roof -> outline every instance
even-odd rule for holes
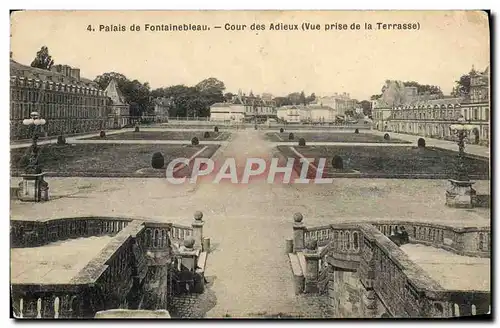
[[[85,78],[81,78],[78,80],[74,78],[58,72],[33,67],[21,64],[11,59],[10,62],[10,75],[13,76],[23,77],[33,79],[44,81],[51,80],[51,81],[73,85],[90,87],[98,89],[97,84],[91,80]]]
[[[112,100],[114,106],[115,105],[127,105],[127,104],[124,97],[119,88],[117,82],[113,77],[105,90],[106,95]]]
[[[211,107],[230,107],[233,105],[230,103],[215,103],[210,106]]]
[[[326,106],[314,104],[315,105],[310,105],[306,107],[312,110],[315,109],[332,110],[333,110],[333,108],[329,106]]]

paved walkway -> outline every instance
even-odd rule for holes
[[[380,135],[382,136],[386,133],[388,133],[391,137],[411,142],[416,145],[419,138],[424,138],[426,142],[426,146],[436,147],[454,151],[458,152],[458,147],[457,142],[426,137],[419,136],[399,133],[392,132],[384,132],[376,130],[371,130],[370,132],[376,135]],[[483,157],[490,158],[490,149],[489,147],[472,144],[465,144],[465,153]]]

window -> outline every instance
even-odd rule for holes
[[[474,120],[478,120],[479,119],[478,114],[478,109],[476,109],[478,108],[474,109]]]

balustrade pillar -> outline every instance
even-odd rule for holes
[[[318,287],[319,265],[320,255],[318,251],[317,244],[317,240],[310,240],[307,244],[304,254],[305,259],[306,263],[305,282],[305,293],[318,293]]]
[[[365,239],[363,241],[360,265],[358,272],[359,272],[360,279],[362,286],[362,303],[363,314],[365,318],[376,318],[378,315],[378,303],[377,296],[374,290],[375,270],[375,259],[373,255],[373,247],[372,243]]]
[[[304,248],[305,240],[304,232],[305,234],[305,225],[301,222],[303,221],[303,217],[301,213],[297,212],[298,213],[295,213],[293,217],[294,221],[293,230],[293,253],[301,252]]]
[[[202,249],[203,241],[203,228],[204,222],[202,219],[204,214],[200,211],[196,211],[194,215],[194,221],[192,224],[193,231],[194,247],[196,249]]]

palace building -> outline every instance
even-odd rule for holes
[[[393,81],[386,86],[385,91],[381,98],[373,102],[373,116],[375,128],[379,130],[418,135],[426,137],[454,140],[453,132],[450,128],[462,115],[468,123],[476,126],[468,136],[469,142],[488,145],[489,141],[490,108],[489,99],[489,66],[482,72],[477,72],[473,68],[469,74],[471,80],[470,93],[462,97],[439,97],[427,94],[416,94],[416,87],[404,87],[400,81]]]
[[[80,70],[66,65],[53,65],[50,70],[39,69],[21,64],[11,59],[10,64],[10,111],[11,139],[16,140],[30,138],[28,127],[22,124],[23,119],[29,118],[31,112],[37,111],[42,118],[46,119],[47,124],[42,127],[45,135],[50,136],[98,131],[104,129],[120,127],[118,123],[122,121],[113,111],[120,106],[120,115],[129,115],[126,103],[116,104],[114,100],[94,82],[80,76]]]
[[[213,104],[210,108],[210,121],[234,121],[238,122],[249,121],[265,121],[270,118],[276,118],[276,105],[274,101],[267,98],[258,97],[253,95],[247,96],[240,92],[229,102]]]

